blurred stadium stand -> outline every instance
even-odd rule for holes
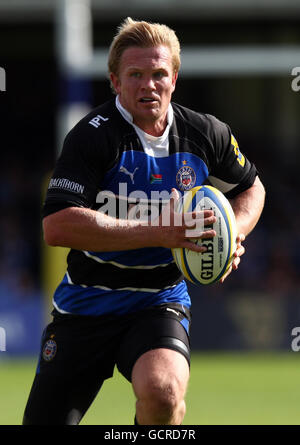
[[[73,58],[66,64],[66,40],[62,38],[66,30],[59,18],[64,1],[0,0],[0,66],[6,69],[6,91],[0,93],[1,159],[0,172],[0,325],[7,330],[7,354],[33,353],[38,349],[39,336],[49,308],[49,287],[45,289],[41,235],[40,210],[45,182],[61,147],[61,140],[67,130],[87,108],[95,106],[111,97],[109,84],[105,77],[107,49],[119,23],[126,16],[165,23],[175,29],[182,44],[182,69],[173,100],[196,110],[212,113],[230,125],[238,140],[241,148],[256,164],[267,191],[267,202],[261,221],[246,242],[247,252],[237,272],[223,284],[200,288],[190,287],[193,303],[193,347],[199,349],[290,349],[292,327],[300,325],[300,223],[299,192],[300,94],[291,89],[292,68],[300,65],[300,2],[296,0],[227,1],[219,0],[152,0],[142,2],[137,0],[96,0],[92,2],[92,28],[86,34],[86,49],[91,41],[95,59],[90,57],[84,67]],[[50,275],[58,282],[62,276],[55,276],[55,266]],[[76,5],[87,4],[79,0]],[[60,260],[56,257],[51,264]]]

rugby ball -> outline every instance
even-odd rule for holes
[[[216,222],[209,226],[205,226],[203,230],[212,229],[216,231],[216,236],[205,240],[197,239],[194,242],[200,245],[207,247],[207,251],[202,253],[195,252],[185,248],[173,248],[172,253],[176,264],[186,279],[197,285],[208,285],[220,280],[228,270],[232,263],[236,246],[237,230],[235,216],[231,206],[226,197],[217,189],[211,186],[203,185],[187,191],[178,203],[177,212],[183,213],[208,209],[212,209],[216,217]]]

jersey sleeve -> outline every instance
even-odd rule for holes
[[[214,160],[211,167],[208,179],[212,186],[217,188],[224,193],[227,198],[232,198],[251,187],[253,185],[257,172],[255,165],[240,151],[238,143],[231,131],[230,127],[213,116],[207,115],[210,122],[210,138],[214,148]]]
[[[91,208],[94,203],[96,196],[99,190],[99,184],[106,170],[106,166],[108,163],[108,150],[105,135],[96,139],[92,128],[86,128],[85,123],[79,123],[66,136],[61,154],[57,161],[51,178],[48,185],[48,188],[42,212],[42,217],[71,206]]]

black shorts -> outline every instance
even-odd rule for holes
[[[35,378],[25,412],[24,424],[71,424],[78,423],[100,388],[104,380],[112,377],[115,365],[129,382],[133,367],[137,359],[144,353],[152,349],[163,348],[173,349],[181,353],[190,364],[190,353],[189,330],[191,320],[189,310],[178,304],[172,303],[157,306],[122,316],[114,316],[110,315],[97,317],[62,314],[53,310],[53,320],[45,329],[42,338],[41,350]],[[52,420],[48,419],[51,412]]]

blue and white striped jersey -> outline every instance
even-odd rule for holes
[[[169,112],[169,126],[155,149],[156,140],[135,127],[117,101],[111,100],[93,110],[76,125],[66,137],[61,155],[56,164],[49,186],[43,210],[43,217],[69,206],[85,207],[105,212],[109,209],[116,218],[139,217],[138,212],[146,212],[148,218],[158,214],[167,201],[172,187],[182,192],[208,182],[220,189],[230,199],[253,184],[257,173],[254,165],[241,153],[229,127],[211,115],[198,113],[173,103]],[[66,274],[55,292],[53,303],[59,312],[88,315],[123,314],[139,310],[143,308],[168,302],[175,302],[190,308],[191,301],[181,274],[173,260],[171,250],[158,247],[123,251],[101,252],[70,250]]]

